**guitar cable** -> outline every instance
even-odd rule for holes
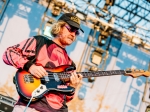
[[[26,112],[26,111],[30,104],[33,98],[33,94],[29,101],[24,111],[25,112]]]

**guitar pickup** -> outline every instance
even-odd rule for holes
[[[44,76],[45,81],[48,82],[49,81],[49,77],[48,76]]]
[[[59,82],[60,80],[60,79],[57,74],[58,73],[53,73],[53,74],[55,81]]]

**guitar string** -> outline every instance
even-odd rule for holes
[[[57,73],[59,78],[64,79],[69,78],[71,75],[71,73]],[[82,74],[87,74],[86,76],[88,77],[88,73],[92,73],[92,76],[89,77],[92,77],[97,76],[97,71],[96,73],[94,72],[82,72]],[[55,73],[48,73],[48,78],[51,79],[55,79],[54,74]],[[99,71],[102,72],[101,76],[106,75],[107,75],[109,74],[105,71]],[[30,81],[33,76],[32,75],[28,75],[28,76],[30,79]],[[46,78],[41,78],[39,79],[43,80]],[[116,74],[113,70],[112,73]],[[120,69],[119,72],[121,73]],[[99,74],[98,74],[99,76],[101,75]],[[79,71],[78,73],[80,73]],[[95,73],[95,74],[94,75],[94,73]]]

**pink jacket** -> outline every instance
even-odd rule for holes
[[[61,47],[55,43],[51,40],[48,40],[44,39],[44,41],[43,41],[39,40],[42,39],[43,40],[43,36],[40,36],[36,37],[36,36],[27,39],[18,44],[7,48],[3,55],[3,61],[7,64],[16,67],[17,69],[21,68],[27,70],[28,72],[28,70],[32,64],[39,64],[44,67],[52,67],[50,68],[56,67],[62,65],[70,65],[73,63],[71,59],[69,57],[65,49]],[[49,105],[54,108],[57,109],[61,108],[63,104],[62,104],[64,101],[63,96],[65,96],[61,94],[57,95],[53,94],[49,93],[51,94],[46,95],[46,100],[47,100]],[[73,98],[73,94],[72,96],[67,96],[66,99],[67,102],[71,100]],[[38,51],[38,54],[35,61],[31,61],[33,58],[34,60],[37,51]],[[38,45],[42,43],[43,44],[41,48],[37,50],[38,46]]]

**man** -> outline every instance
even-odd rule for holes
[[[52,26],[51,33],[54,37],[53,41],[42,36],[35,36],[27,39],[16,45],[9,47],[8,47],[3,56],[3,61],[7,64],[16,67],[17,69],[21,69],[25,70],[29,72],[35,77],[40,78],[48,75],[48,74],[44,68],[54,68],[63,65],[70,65],[75,66],[75,65],[72,60],[71,60],[67,54],[66,49],[65,51],[66,46],[70,45],[76,40],[76,36],[79,34],[79,30],[83,31],[80,26],[80,21],[78,17],[73,14],[69,13],[66,13],[61,16],[56,23]],[[28,103],[21,97],[20,97],[18,101],[14,107],[13,112],[22,112],[26,110],[26,112],[68,112],[68,109],[66,103],[67,102],[73,99],[74,93],[71,93],[71,95],[66,95],[61,93],[57,91],[53,92],[49,91],[48,94],[46,94],[39,100],[31,103],[28,108],[26,108]],[[74,88],[76,88],[79,83],[82,79],[81,73],[77,75],[75,71],[71,71],[70,82],[65,84],[68,86],[68,85]]]

